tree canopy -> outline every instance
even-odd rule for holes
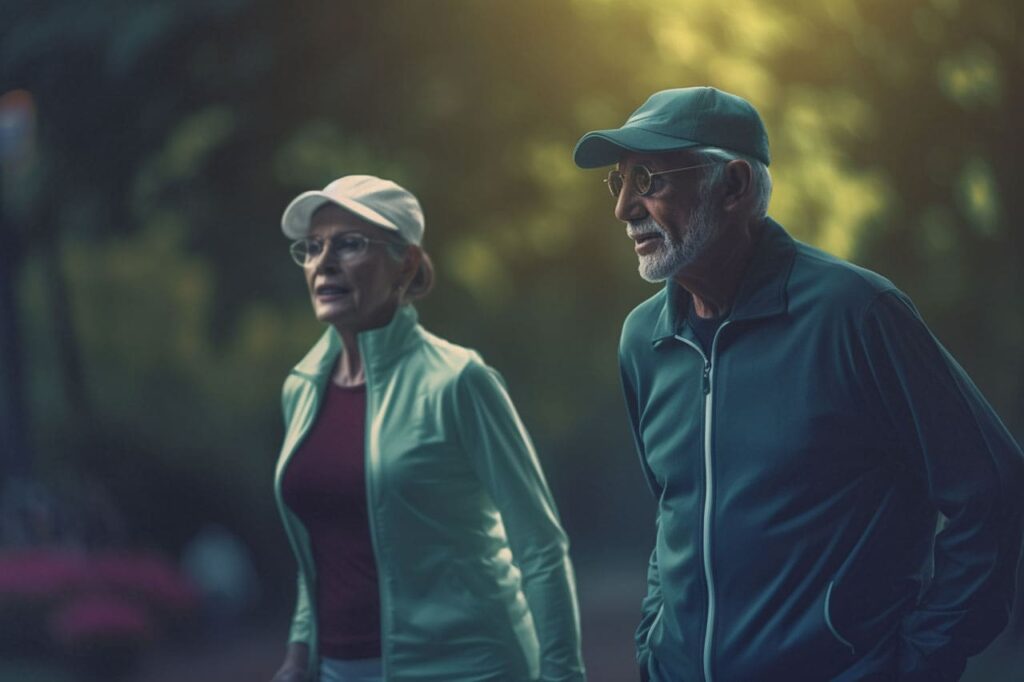
[[[350,172],[392,177],[419,195],[427,217],[426,245],[438,266],[438,286],[421,307],[428,328],[479,351],[505,374],[558,490],[574,481],[562,512],[588,543],[586,516],[628,541],[648,515],[614,494],[624,476],[643,495],[619,396],[614,354],[622,317],[654,289],[642,282],[597,173],[574,168],[570,150],[583,131],[619,125],[652,91],[706,83],[744,95],[762,112],[772,141],[775,193],[770,213],[799,238],[884,273],[914,298],[927,320],[978,382],[1017,437],[1024,435],[1024,342],[1022,206],[1017,188],[1024,67],[1016,5],[1008,0],[761,0],[615,3],[604,0],[521,0],[505,2],[381,0],[373,3],[279,3],[266,0],[0,2],[0,91],[29,91],[39,116],[31,171],[5,183],[5,224],[23,244],[17,276],[34,447],[42,471],[90,470],[112,485],[140,537],[174,546],[193,532],[202,515],[223,514],[270,556],[278,539],[260,537],[271,516],[270,471],[280,436],[279,381],[317,336],[301,276],[288,258],[278,223],[291,197]],[[185,494],[205,500],[186,513],[169,503]]]

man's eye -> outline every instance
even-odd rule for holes
[[[306,242],[305,247],[306,252],[310,255],[314,256],[318,255],[322,252],[323,248],[323,244],[320,242],[311,240]]]

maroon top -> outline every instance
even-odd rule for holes
[[[377,573],[368,520],[364,457],[366,386],[340,387],[330,381],[316,421],[288,464],[282,482],[283,499],[304,524],[310,535],[317,578],[314,594],[320,653],[328,657],[343,659],[375,658],[380,656],[380,609]]]

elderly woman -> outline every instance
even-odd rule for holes
[[[298,565],[298,596],[285,661],[273,681],[451,681],[583,680],[575,591],[566,538],[529,437],[498,374],[470,350],[444,341],[421,328],[411,302],[427,294],[433,282],[433,266],[421,246],[425,222],[418,200],[398,184],[370,176],[345,176],[320,191],[302,193],[286,208],[281,223],[294,259],[303,269],[316,318],[328,325],[326,332],[286,379],[282,395],[286,432],[275,477],[276,498]]]

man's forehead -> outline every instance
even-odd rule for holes
[[[689,162],[695,159],[692,149],[664,152],[642,152],[624,151],[620,156],[617,164],[619,169],[640,165],[647,166],[653,170],[669,167],[680,162]]]

